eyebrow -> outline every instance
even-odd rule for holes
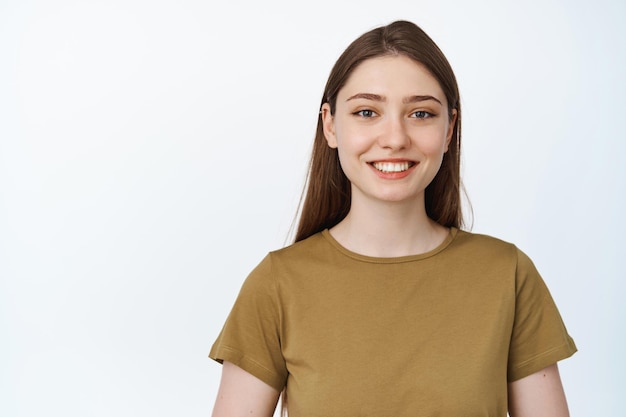
[[[376,94],[370,93],[358,93],[346,99],[346,102],[351,100],[358,99],[363,99],[380,102],[385,102],[387,97]],[[443,106],[442,102],[438,99],[430,95],[415,95],[404,98],[402,101],[405,104],[410,104],[425,101],[433,100]]]

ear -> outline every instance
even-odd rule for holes
[[[456,122],[457,118],[457,111],[456,109],[452,109],[452,117],[451,117],[449,122],[446,140],[445,148],[445,152],[447,152],[450,143],[452,138],[452,136]]]
[[[334,121],[334,117],[331,113],[330,107],[329,103],[324,103],[321,109],[321,113],[323,128],[324,135],[326,140],[329,147],[333,148],[337,148],[337,143],[335,131]]]

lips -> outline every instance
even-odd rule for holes
[[[416,164],[411,161],[402,161],[394,162],[384,161],[378,162],[372,162],[369,164],[377,170],[383,173],[398,173],[406,171],[410,168]]]

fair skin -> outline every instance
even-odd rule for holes
[[[403,56],[389,56],[366,60],[355,69],[338,95],[334,115],[327,103],[321,108],[325,136],[329,146],[337,149],[343,171],[350,180],[352,191],[351,209],[347,217],[329,231],[336,240],[351,251],[374,257],[395,257],[422,253],[432,250],[444,241],[450,231],[429,219],[425,212],[424,191],[439,169],[443,156],[447,151],[456,117],[456,111],[449,115],[445,96],[436,79],[421,65]],[[281,393],[235,365],[225,362],[222,377],[213,417],[271,416]],[[555,364],[536,373],[508,384],[510,417],[569,417],[568,410],[557,366]]]
[[[540,417],[569,417],[569,413],[565,395],[559,373],[557,364],[555,364],[529,376],[508,384],[509,408],[509,415],[512,417],[529,417],[533,416]]]
[[[233,364],[225,361],[223,365],[221,381],[213,411],[212,417],[269,417],[273,415],[280,393],[276,390],[264,382]]]
[[[348,249],[368,256],[391,257],[423,253],[435,248],[446,238],[449,231],[428,218],[425,211],[424,190],[438,172],[444,154],[448,148],[456,115],[455,110],[449,118],[446,98],[437,81],[422,66],[403,56],[390,56],[367,60],[357,67],[337,96],[335,112],[332,116],[328,103],[321,108],[325,136],[330,147],[337,148],[342,168],[351,183],[352,193],[351,210],[344,220],[330,230],[334,238]]]
[[[256,377],[229,362],[224,362],[220,386],[212,417],[247,417],[251,416],[266,417],[271,417],[275,409],[280,393]],[[514,417],[569,417],[568,409],[559,374],[557,365],[554,364],[538,372],[508,384],[509,400],[509,416]]]

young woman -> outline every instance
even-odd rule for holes
[[[209,356],[225,365],[213,416],[272,416],[281,392],[287,397],[290,417],[345,416],[472,416],[557,417],[569,415],[556,363],[577,351],[546,287],[530,260],[513,245],[493,238],[462,231],[459,170],[461,129],[461,110],[457,84],[452,69],[443,54],[428,36],[412,23],[399,21],[364,34],[347,48],[332,70],[323,95],[306,192],[295,244],[269,254],[247,279],[221,333]]]

